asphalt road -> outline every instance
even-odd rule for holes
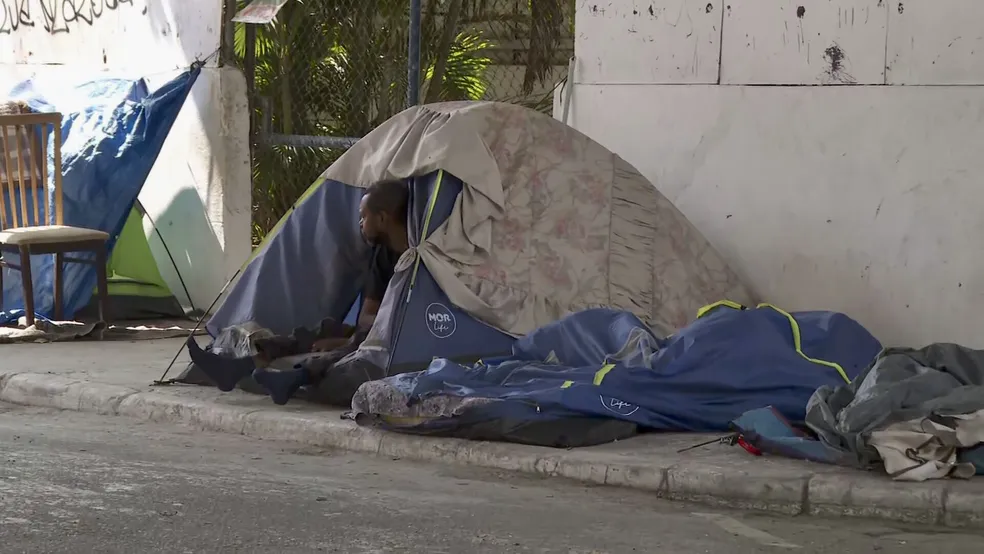
[[[147,553],[224,552],[303,553],[311,552],[368,553],[399,552],[446,553],[500,552],[565,554],[647,552],[747,554],[765,552],[828,553],[980,553],[984,544],[984,535],[847,519],[785,518],[725,511],[659,500],[647,494],[481,470],[377,458],[109,417],[0,405],[0,551],[4,553]]]

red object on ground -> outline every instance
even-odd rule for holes
[[[756,447],[747,442],[743,437],[739,435],[736,441],[738,445],[751,454],[757,456],[762,456],[762,451]]]

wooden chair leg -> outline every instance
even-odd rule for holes
[[[108,288],[107,265],[107,250],[105,244],[96,250],[96,262],[98,295],[98,310],[99,320],[109,325],[109,301]]]
[[[64,260],[64,254],[59,252],[55,256],[54,279],[54,317],[56,321],[63,321],[64,317],[63,292]]]
[[[23,285],[26,325],[29,327],[35,325],[34,300],[33,280],[31,268],[31,258],[28,246],[20,246],[19,250],[20,254],[20,262],[21,266],[20,271]]]

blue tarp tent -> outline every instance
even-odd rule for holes
[[[91,80],[72,87],[60,83],[46,87],[32,79],[15,86],[7,96],[12,99],[25,101],[35,112],[62,112],[62,163],[65,224],[105,231],[110,234],[109,249],[113,247],[156,160],[177,116],[200,72],[200,65],[196,64],[156,90],[150,91],[144,79],[135,80],[108,78]],[[64,314],[70,318],[89,302],[95,284],[95,271],[91,265],[66,264],[64,276]],[[53,261],[51,256],[35,256],[32,260],[36,309],[38,317],[50,317],[53,312]],[[5,270],[2,291],[5,311],[0,313],[0,324],[16,320],[23,311],[23,290],[19,272]]]

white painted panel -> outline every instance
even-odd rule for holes
[[[984,191],[979,182],[984,170],[984,87],[884,87],[576,86],[571,109],[573,125],[623,156],[666,193],[764,298],[788,309],[829,309],[846,312],[866,325],[886,344],[920,346],[933,341],[951,341],[984,348],[984,240]]]
[[[189,65],[197,57],[203,58],[216,50],[220,43],[222,1],[218,0],[0,0],[0,64],[67,64],[119,68],[140,68],[144,70],[165,70]]]
[[[875,0],[736,0],[725,5],[721,75],[723,84],[884,84],[884,78],[887,8],[886,3]]]
[[[984,3],[980,0],[886,0],[889,5],[888,84],[927,85],[964,84],[984,84]]]
[[[723,0],[578,0],[576,12],[576,32],[575,51],[578,59],[575,72],[578,83],[714,83],[718,81]]]

